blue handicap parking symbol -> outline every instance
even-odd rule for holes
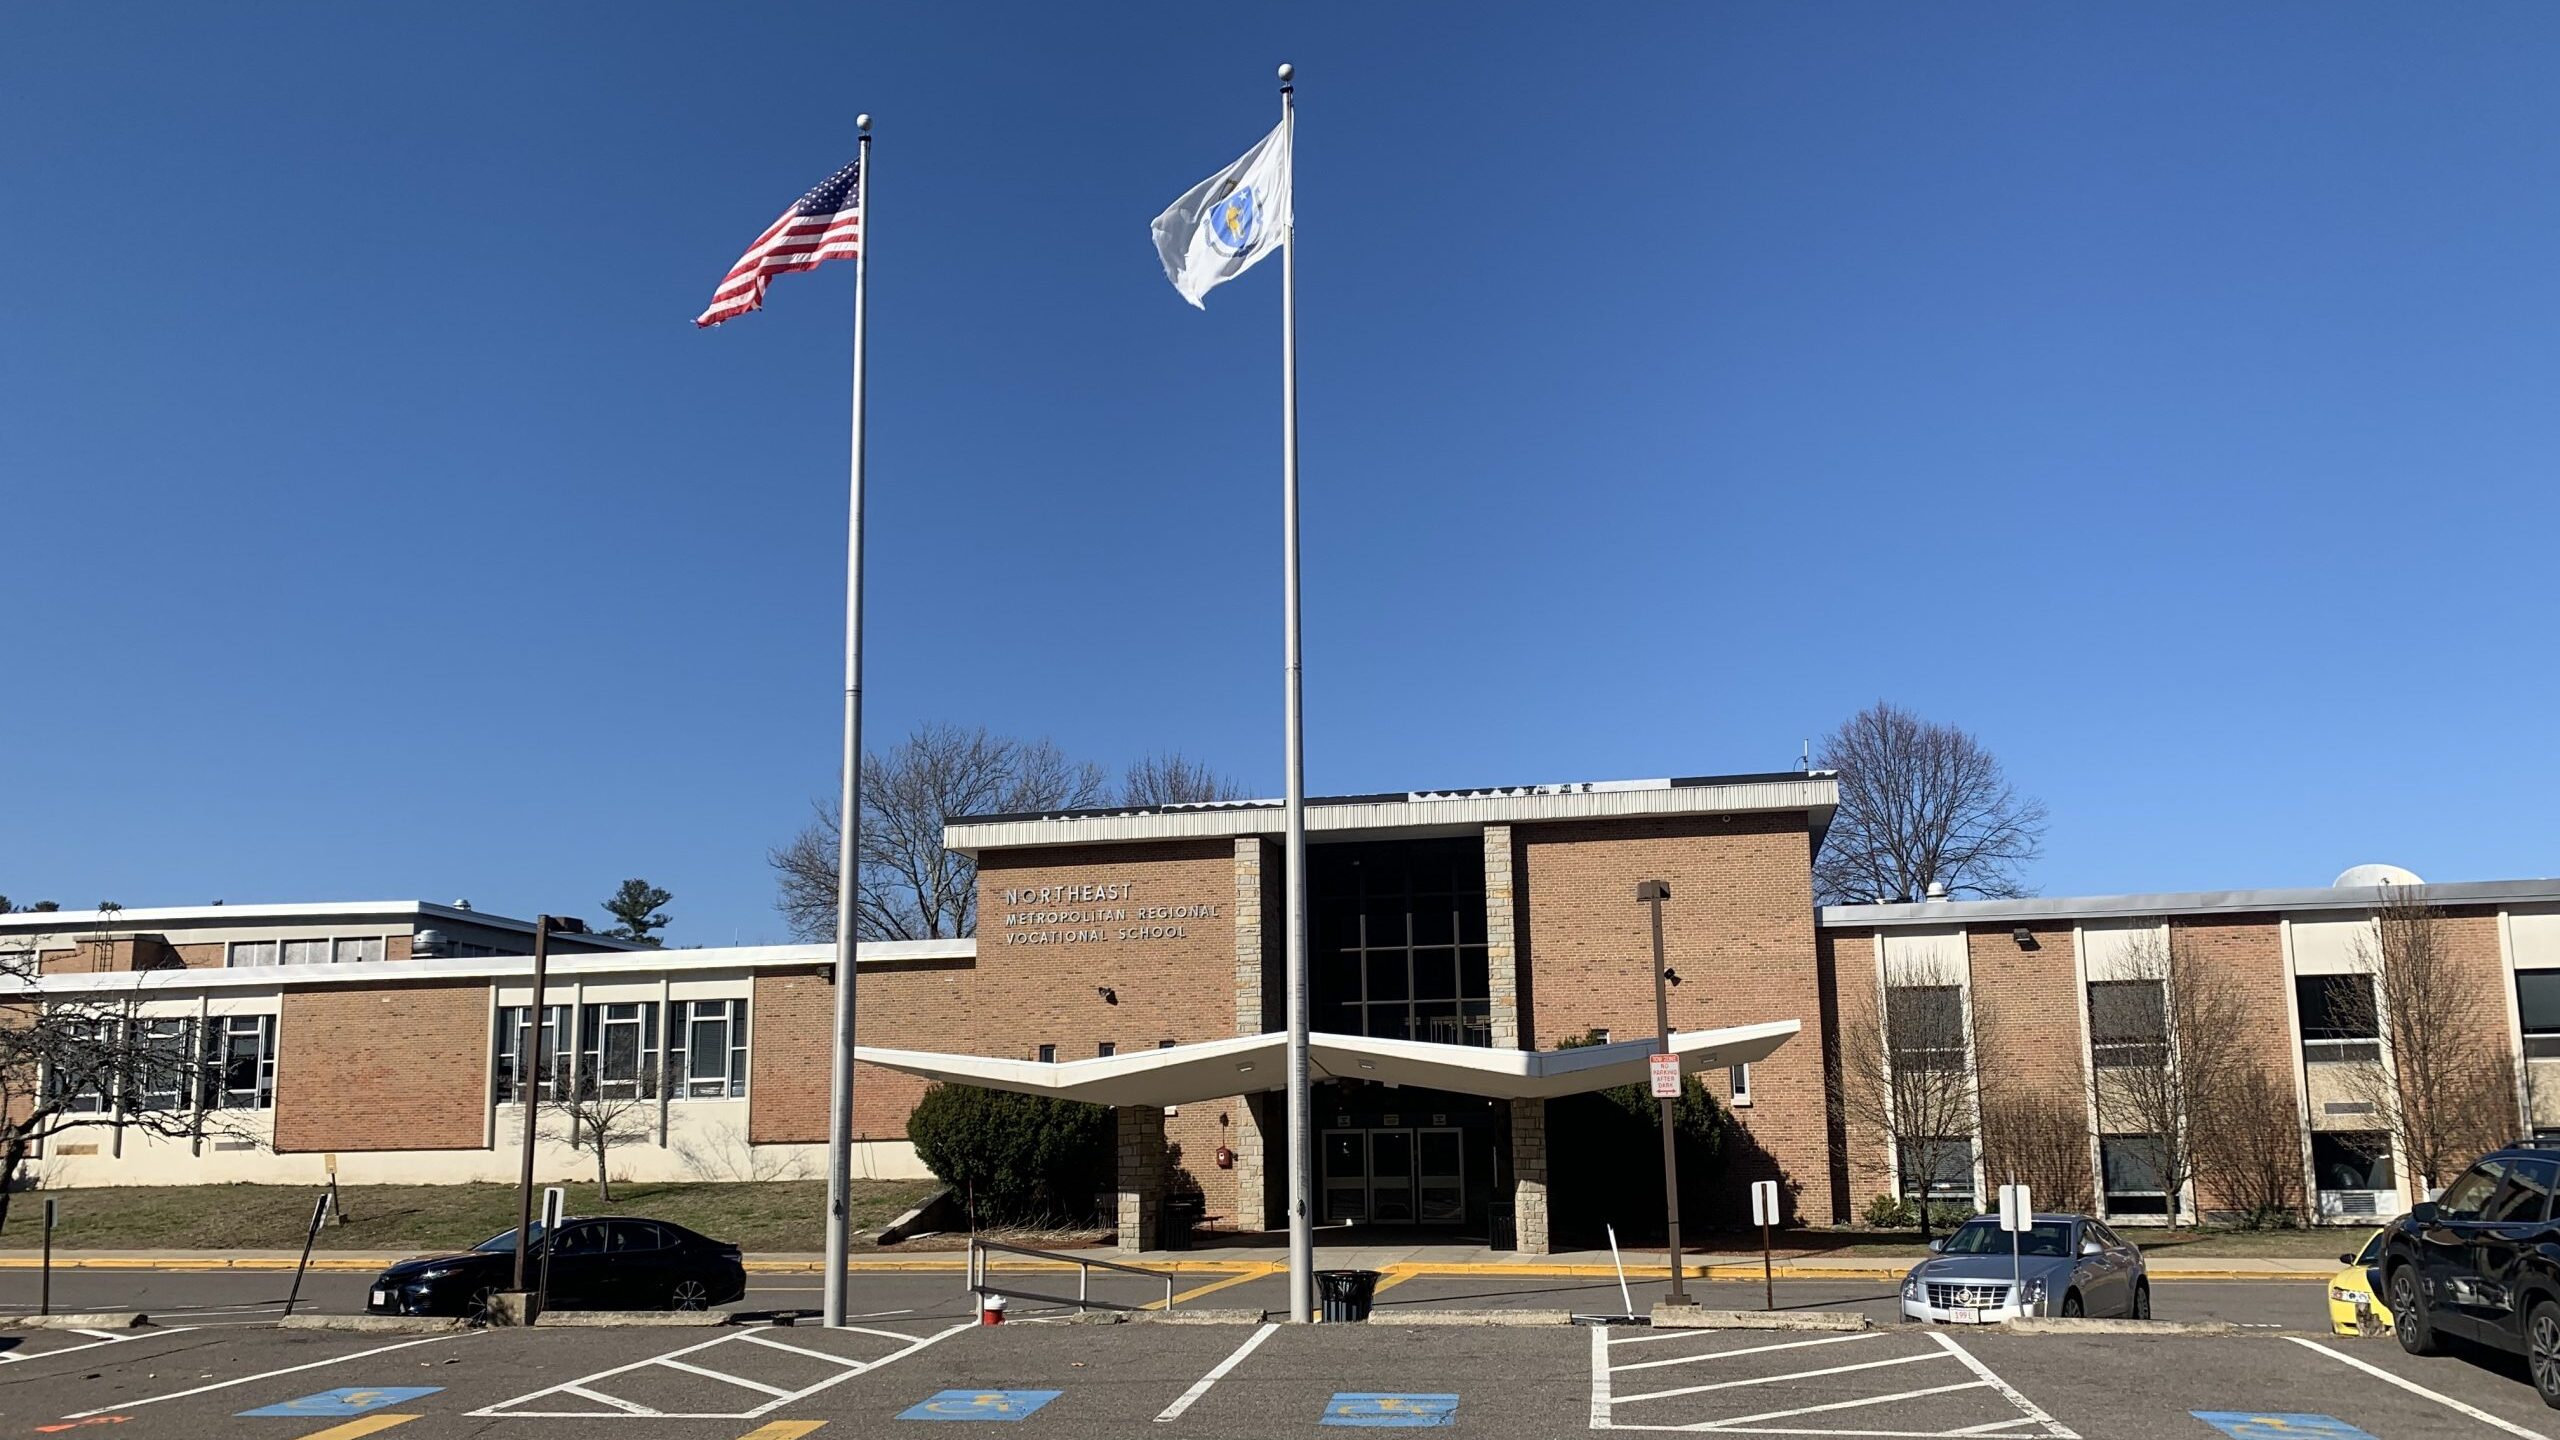
[[[238,1413],[243,1416],[310,1417],[337,1417],[358,1415],[394,1404],[439,1392],[442,1387],[344,1387]]]
[[[2234,1440],[2376,1440],[2369,1432],[2325,1414],[2250,1411],[2192,1411],[2194,1417],[2224,1432]]]
[[[1057,1390],[972,1390],[954,1389],[941,1391],[901,1413],[898,1418],[909,1420],[960,1421],[1020,1421],[1064,1392]]]
[[[1453,1425],[1459,1398],[1457,1394],[1402,1394],[1367,1392],[1339,1392],[1331,1397],[1319,1422],[1325,1425],[1376,1427],[1447,1426]]]

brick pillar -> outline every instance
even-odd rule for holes
[[[1509,1102],[1517,1253],[1534,1256],[1550,1254],[1545,1101],[1536,1099],[1516,1099]]]
[[[1165,1147],[1165,1115],[1161,1107],[1123,1106],[1114,1109],[1117,1137],[1118,1247],[1124,1251],[1156,1250],[1163,1195]]]
[[[1278,915],[1280,897],[1273,895],[1271,905],[1265,905],[1264,883],[1278,867],[1267,862],[1275,852],[1267,840],[1249,836],[1236,839],[1234,851],[1235,905],[1235,1034],[1256,1035],[1266,1031],[1265,978],[1267,954],[1264,915]],[[1271,1226],[1266,1183],[1265,1096],[1243,1096],[1226,1111],[1235,1120],[1224,1140],[1235,1153],[1233,1214],[1238,1225],[1263,1230]]]
[[[1521,1012],[1513,860],[1513,831],[1510,825],[1487,825],[1483,833],[1491,1013],[1491,1046],[1497,1049],[1523,1049],[1526,1030]]]

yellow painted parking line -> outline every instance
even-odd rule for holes
[[[1414,1278],[1422,1272],[1415,1270],[1406,1270],[1385,1274],[1373,1288],[1372,1295],[1385,1291]]]
[[[742,1436],[739,1440],[799,1440],[824,1426],[827,1422],[820,1420],[782,1420],[768,1423]]]
[[[412,1414],[372,1414],[303,1436],[300,1440],[357,1440],[361,1437],[372,1435],[422,1417]]]
[[[1168,1300],[1150,1301],[1139,1308],[1143,1310],[1157,1310],[1237,1285],[1281,1273],[1285,1267],[1267,1264],[1173,1295]]]

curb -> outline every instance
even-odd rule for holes
[[[2026,1335],[2184,1335],[2211,1336],[2272,1335],[2284,1332],[2223,1322],[2192,1322],[2082,1317],[2029,1317],[2015,1318],[1994,1327],[2003,1333]]]
[[[0,1328],[100,1330],[145,1328],[152,1324],[148,1316],[139,1312],[86,1312],[45,1315],[16,1315],[0,1319]]]
[[[283,1317],[277,1323],[280,1329],[346,1331],[362,1333],[395,1334],[440,1334],[469,1328],[457,1317],[308,1314]]]
[[[530,1328],[709,1328],[733,1324],[734,1316],[731,1311],[714,1309],[694,1311],[646,1311],[554,1310],[542,1312]]]
[[[1460,1326],[1511,1327],[1565,1326],[1572,1323],[1571,1313],[1563,1310],[1529,1309],[1414,1310],[1382,1317],[1374,1309],[1366,1323],[1371,1326],[1420,1327]]]
[[[1205,1308],[1190,1310],[1147,1310],[1114,1313],[1115,1320],[1135,1323],[1185,1325],[1258,1325],[1274,1317],[1262,1310]]]
[[[1735,1311],[1663,1304],[1654,1307],[1650,1324],[1657,1329],[1724,1329],[1846,1332],[1875,1328],[1864,1313],[1847,1311]]]

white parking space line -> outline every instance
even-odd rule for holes
[[[452,1333],[405,1341],[357,1352],[199,1386],[189,1389],[141,1399],[120,1401],[115,1404],[61,1417],[66,1420],[81,1420],[97,1415],[213,1392],[263,1380],[325,1367],[414,1347],[448,1341],[458,1337]]]
[[[752,1420],[897,1361],[972,1327],[974,1322],[964,1321],[923,1337],[857,1327],[840,1327],[843,1332],[905,1342],[898,1348],[868,1359],[819,1354],[843,1367],[837,1374],[791,1391],[684,1359],[739,1341],[806,1355],[813,1353],[801,1347],[763,1338],[763,1328],[742,1330],[534,1391],[469,1412],[469,1418],[583,1419],[610,1418],[593,1411],[524,1408],[563,1394],[603,1405],[623,1414],[672,1419]],[[664,1412],[612,1394],[600,1387],[615,1378],[654,1367],[717,1378],[774,1397],[745,1410]]]
[[[847,1367],[863,1368],[864,1362],[805,1347],[793,1345],[771,1338],[769,1332],[755,1330],[740,1337],[743,1341],[779,1351],[783,1351]]]
[[[2292,1342],[2328,1356],[2402,1389],[2434,1401],[2491,1427],[2526,1440],[2550,1440],[2541,1432],[2535,1431],[2428,1388],[2322,1343],[2299,1336],[2285,1336]]]
[[[1275,1323],[1266,1323],[1190,1387],[1154,1418],[1159,1424],[1176,1420],[1280,1327]]]
[[[1997,1440],[2034,1433],[2048,1440],[2079,1440],[2078,1436],[2003,1380],[1954,1339],[1940,1331],[1873,1331],[1715,1348],[1732,1332],[1682,1331],[1620,1337],[1596,1328],[1592,1344],[1591,1429],[1679,1430],[1689,1433],[1952,1440],[1956,1437],[1987,1437]],[[1775,1373],[1745,1373],[1730,1379],[1631,1394],[1615,1393],[1616,1376],[1629,1372],[1752,1357],[1777,1357],[1777,1364],[1804,1364],[1818,1357],[1788,1353],[1862,1340],[1878,1342],[1901,1353],[1856,1363],[1822,1364]],[[1966,1379],[1868,1394],[1856,1393],[1860,1383],[1902,1366],[1952,1360],[1971,1373]],[[1727,1415],[1700,1412],[1694,1406],[1739,1398],[1752,1387],[1795,1387],[1808,1403]],[[1700,1347],[1695,1353],[1612,1364],[1616,1345],[1675,1338]],[[1629,1421],[1622,1407],[1650,1403],[1643,1420]],[[1851,1410],[1865,1410],[1864,1423],[1826,1426],[1823,1421],[1847,1422]],[[2009,1412],[1978,1419],[1988,1405]],[[1662,1406],[1660,1401],[1693,1401],[1691,1406]],[[1968,1403],[1939,1397],[1978,1396]],[[1842,1398],[1815,1401],[1827,1391]]]
[[[159,1328],[137,1333],[115,1334],[93,1329],[79,1329],[69,1333],[100,1337],[84,1343],[72,1344],[39,1351],[11,1351],[0,1354],[0,1364],[19,1363],[145,1339],[184,1333],[199,1327],[182,1326]]]

